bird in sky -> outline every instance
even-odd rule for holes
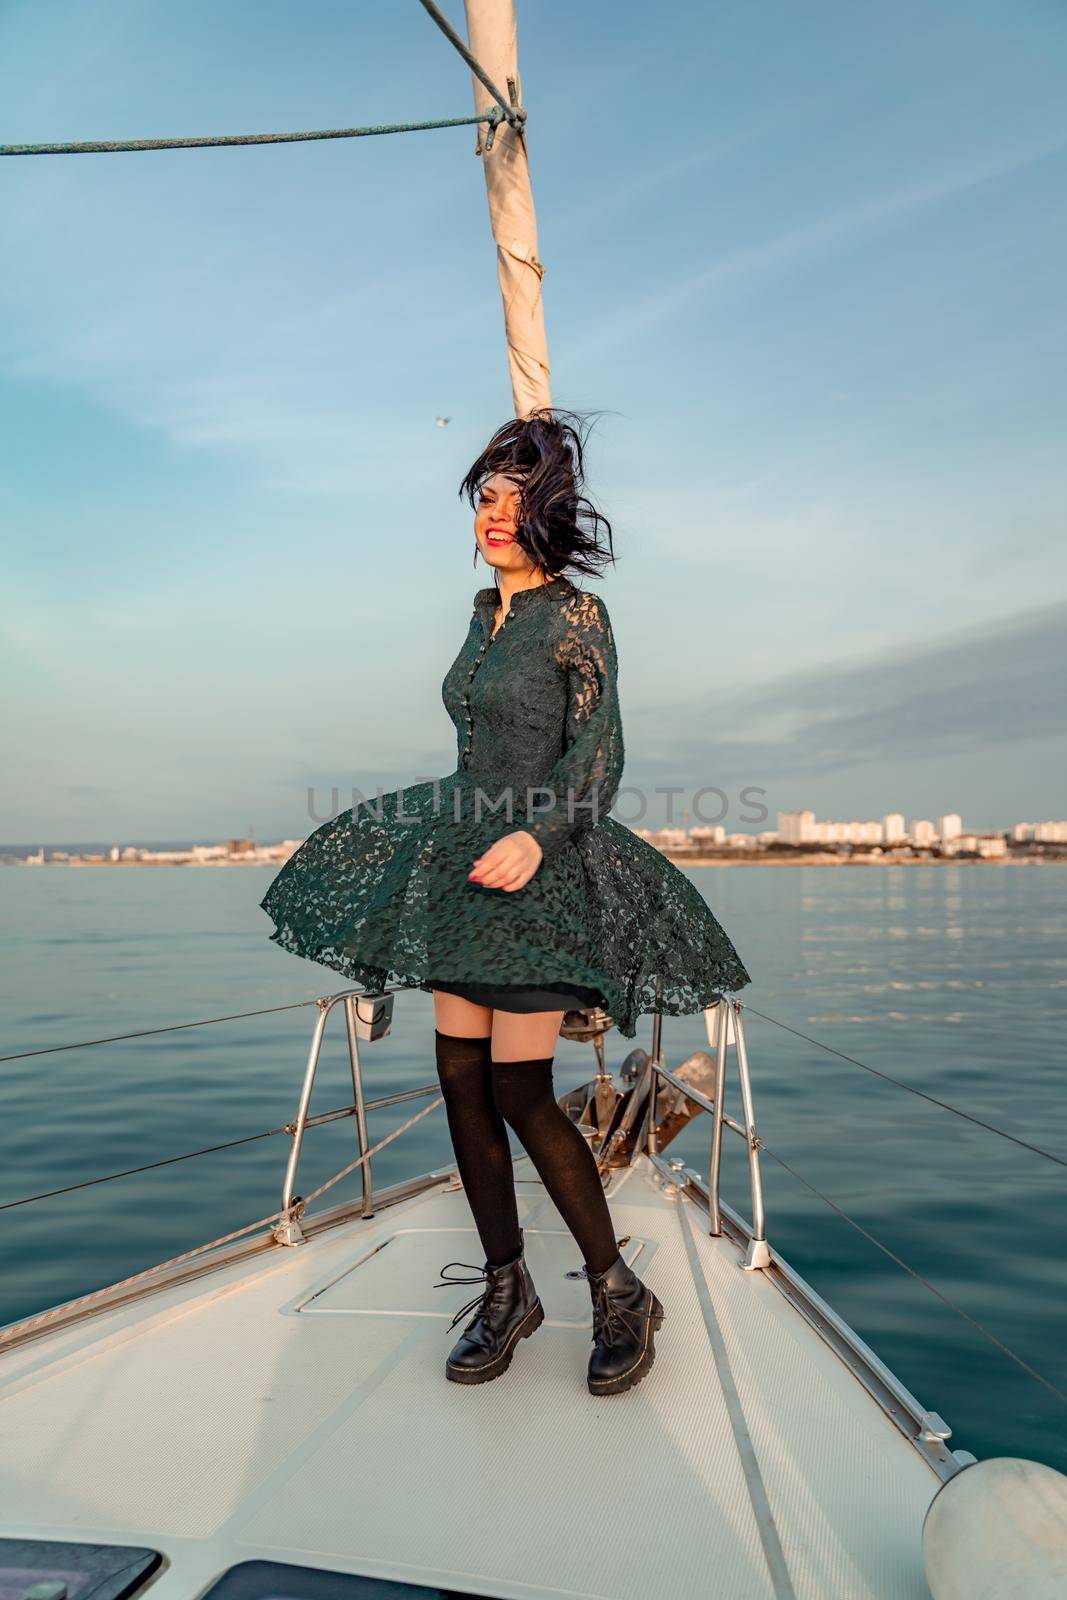
[[[450,423],[451,419],[450,417],[437,416],[435,419],[436,425],[440,427],[445,427]]]

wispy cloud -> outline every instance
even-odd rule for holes
[[[984,751],[993,753],[1023,741],[1064,738],[1067,722],[1062,684],[1062,664],[1067,654],[1067,602],[1015,614],[989,627],[964,630],[943,644],[831,664],[784,676],[726,698],[693,696],[678,701],[667,715],[645,719],[633,742],[647,752],[642,769],[669,768],[672,774],[706,772],[710,760],[721,779],[742,781],[832,773],[887,759],[906,761]]]
[[[620,308],[614,308],[597,321],[587,322],[572,356],[578,365],[650,331],[717,286],[782,267],[836,249],[896,221],[1067,151],[1067,138],[1060,132],[1043,140],[1020,140],[1013,147],[990,152],[981,160],[951,169],[928,182],[900,187],[827,214],[810,223],[719,257],[707,267],[667,284],[658,276],[653,289]]]
[[[664,189],[679,178],[693,176],[758,141],[782,126],[784,111],[779,107],[779,112],[702,145],[688,148],[684,154],[612,185],[608,184],[570,207],[549,212],[553,233],[577,226],[582,227],[631,206],[648,195],[661,194]]]

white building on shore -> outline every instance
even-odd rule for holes
[[[726,841],[726,829],[721,825],[710,826],[694,827],[690,830],[689,836],[692,843],[698,847],[722,847]]]
[[[909,831],[902,813],[888,813],[879,821],[817,821],[813,810],[778,813],[777,840],[782,843],[796,846],[845,844],[893,847],[911,844],[919,848],[932,848],[939,842],[945,847],[963,834],[962,819],[957,813],[940,817],[937,827],[927,819],[915,820]],[[1042,828],[1061,826],[1057,824],[1026,825]]]
[[[888,827],[894,841],[904,838],[904,818],[898,814],[893,814],[880,821],[819,822],[812,811],[784,812],[778,814],[777,838],[779,842],[792,845],[817,845],[850,844],[883,845],[889,836]]]
[[[1067,843],[1067,821],[1046,821],[1037,823],[1018,823],[1013,827],[1013,841],[1020,843],[1050,843],[1063,844]]]
[[[974,854],[983,859],[995,859],[1006,857],[1008,851],[1007,842],[1003,834],[984,835],[959,833],[943,846],[946,855]]]
[[[799,811],[797,812],[779,812],[777,819],[777,832],[779,841],[786,844],[797,845],[812,842],[815,823],[815,814],[811,811]]]

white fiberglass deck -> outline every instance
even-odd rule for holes
[[[581,1257],[527,1161],[516,1163],[527,1256],[548,1316],[500,1379],[474,1388],[445,1381],[443,1357],[458,1333],[447,1321],[479,1286],[432,1287],[443,1262],[483,1260],[462,1190],[439,1187],[323,1232],[297,1248],[277,1248],[65,1328],[0,1358],[0,1535],[152,1545],[170,1562],[152,1587],[157,1600],[188,1600],[228,1566],[257,1556],[495,1596],[559,1595],[672,1600],[927,1600],[920,1545],[922,1517],[940,1481],[838,1357],[761,1273],[740,1271],[737,1246],[706,1233],[707,1215],[694,1201],[669,1192],[646,1158],[613,1175],[608,1197],[627,1258],[655,1288],[667,1311],[651,1372],[629,1394],[593,1398],[584,1385],[591,1330],[588,1286],[563,1276]]]

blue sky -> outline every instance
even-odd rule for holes
[[[519,0],[520,40],[556,402],[604,411],[590,452],[591,488],[615,523],[619,565],[599,583],[618,635],[629,785],[762,787],[769,811],[805,806],[838,818],[959,811],[976,826],[1067,814],[1062,668],[1067,602],[1065,542],[1067,13],[1053,0],[643,5]],[[0,829],[4,842],[306,834],[307,787],[373,790],[452,769],[455,747],[439,684],[465,632],[475,586],[470,521],[455,492],[466,466],[510,408],[495,264],[470,128],[354,142],[225,151],[11,160],[0,163],[0,508],[5,583],[0,647],[7,765]],[[469,75],[413,0],[163,4],[158,0],[8,0],[0,10],[0,138],[8,142],[321,127],[468,113]]]

